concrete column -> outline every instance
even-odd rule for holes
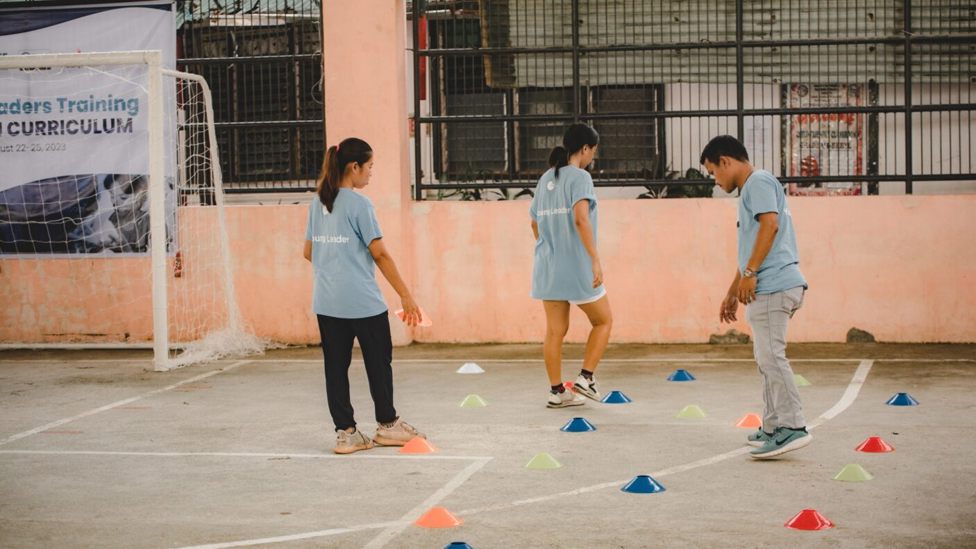
[[[416,297],[414,274],[412,236],[408,226],[411,203],[405,50],[406,46],[406,13],[404,0],[324,0],[322,4],[324,89],[327,147],[349,137],[358,137],[365,140],[373,147],[375,164],[370,185],[363,192],[374,202],[387,247],[392,253],[402,275]],[[377,276],[391,311],[400,308],[400,299],[377,270]],[[398,320],[392,318],[394,343],[400,345],[411,342],[409,331]]]

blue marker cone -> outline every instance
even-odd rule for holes
[[[668,377],[668,381],[682,382],[689,381],[693,381],[696,379],[691,373],[683,369],[679,369],[674,372]]]
[[[602,403],[611,404],[624,404],[632,402],[630,398],[620,391],[614,390],[607,394],[601,401]]]
[[[471,545],[463,541],[454,541],[445,546],[444,549],[473,549]]]
[[[621,491],[632,493],[647,494],[662,492],[667,490],[649,475],[638,475],[622,488]]]
[[[567,432],[582,432],[595,431],[596,427],[594,426],[584,418],[580,417],[574,417],[566,425],[561,428],[562,431]]]
[[[889,399],[886,403],[887,405],[898,406],[916,406],[920,403],[907,393],[901,392],[902,393],[897,393]]]

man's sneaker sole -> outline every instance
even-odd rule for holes
[[[343,448],[334,448],[334,453],[342,455],[346,455],[361,451],[370,449],[374,447],[373,441],[368,441],[367,443],[359,445],[345,447]]]
[[[547,408],[554,408],[552,409],[563,408],[573,406],[579,406],[585,404],[585,401],[581,400],[574,400],[576,399],[568,401],[559,403],[560,404],[554,404],[550,402],[547,402]]]
[[[767,459],[779,456],[786,453],[803,448],[812,442],[812,437],[811,433],[806,436],[798,438],[783,446],[766,453],[760,454],[750,454],[753,459]]]
[[[598,393],[579,388],[575,383],[572,388],[574,392],[583,396],[591,399],[595,401],[599,401],[601,397]]]

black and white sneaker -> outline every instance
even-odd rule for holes
[[[602,396],[598,389],[595,377],[588,379],[584,376],[581,373],[577,378],[572,388],[575,392],[594,400],[599,401]]]
[[[558,408],[583,405],[585,400],[571,391],[565,390],[558,393],[554,393],[550,391],[547,404],[547,407],[552,408]]]

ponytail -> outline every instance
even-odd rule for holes
[[[548,163],[550,166],[554,168],[554,174],[557,179],[561,167],[568,165],[568,155],[564,146],[556,146],[551,152],[549,156]]]
[[[321,170],[316,182],[316,190],[321,202],[331,214],[333,209],[342,178],[348,165],[352,163],[363,164],[368,163],[372,156],[372,148],[363,140],[354,137],[345,139],[337,145],[332,146],[327,149]]]
[[[341,173],[338,168],[338,146],[332,146],[327,149],[321,171],[317,180],[317,193],[322,204],[331,212],[338,192],[338,187],[341,176]]]
[[[564,134],[562,146],[556,146],[550,153],[548,162],[554,169],[554,176],[558,178],[560,168],[569,164],[569,158],[578,152],[585,146],[596,147],[599,143],[599,135],[593,128],[585,124],[577,123],[568,127]]]

